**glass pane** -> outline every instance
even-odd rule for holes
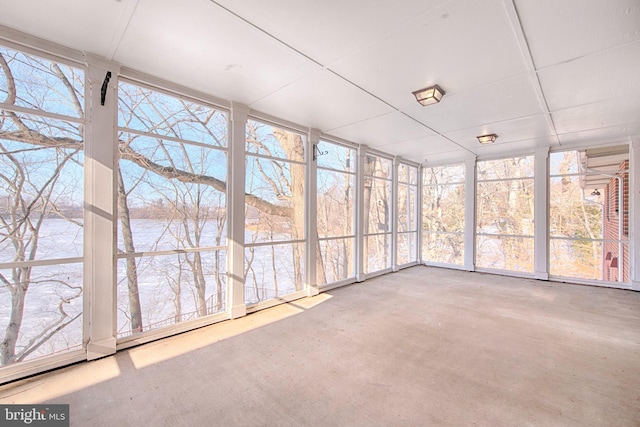
[[[5,102],[25,108],[49,112],[77,118],[84,117],[84,74],[82,70],[0,46],[0,54],[7,64],[9,69],[3,69],[0,73],[0,98]],[[10,72],[10,80],[6,77]],[[8,96],[10,91],[13,96]]]
[[[391,231],[390,214],[391,216],[391,181],[374,178],[365,178],[364,200],[365,212],[364,222],[366,227],[365,234],[370,234]]]
[[[245,229],[247,234],[248,242],[258,242],[300,240],[305,238],[304,227],[305,204],[304,199],[304,187],[305,169],[303,165],[251,156],[247,156],[246,183],[246,204]]]
[[[521,179],[517,180],[485,182],[479,182],[477,186],[477,233],[499,234],[533,236],[534,230],[534,202],[533,179]]]
[[[597,280],[604,280],[605,261],[602,242],[589,241],[583,240],[561,240],[552,238],[550,241],[550,274],[556,276]]]
[[[0,359],[0,365],[7,365],[17,362],[34,359],[70,350],[82,349],[83,339],[83,321],[82,317],[83,307],[83,267],[81,263],[59,265],[5,269],[0,270],[0,279],[4,283],[0,288],[0,330],[5,331]],[[23,305],[23,309],[15,309]]]
[[[533,272],[534,264],[534,238],[517,238],[497,236],[483,236],[479,235],[476,239],[476,267],[522,272]]]
[[[364,177],[371,177],[384,178],[390,180],[392,179],[392,160],[372,155],[368,155],[365,157],[364,168]]]
[[[356,161],[357,161],[356,150],[352,148],[348,148],[340,145],[320,140],[317,146],[317,166],[326,168],[355,173]]]
[[[364,251],[365,255],[364,266],[364,273],[370,273],[391,267],[391,243],[392,237],[390,233],[385,234],[365,237],[364,242],[365,246]]]
[[[551,237],[563,237],[597,239],[602,239],[603,211],[602,196],[592,196],[583,190],[580,185],[580,176],[566,176],[561,177],[550,178],[550,207],[549,213],[550,233]],[[612,229],[616,230],[615,224]]]
[[[398,184],[398,231],[400,232],[417,230],[416,212],[417,194],[417,187],[412,185],[404,184]]]
[[[417,257],[417,233],[398,233],[397,254],[397,264],[401,265],[416,261]]]
[[[245,248],[245,303],[252,304],[262,301],[283,296],[296,291],[302,290],[304,273],[304,244],[293,243],[253,247]]]
[[[118,89],[120,102],[119,119],[119,126],[130,129],[159,135],[172,137],[187,141],[199,142],[219,147],[227,147],[228,118],[227,114],[197,103],[189,101],[138,86],[121,82]]]
[[[246,153],[256,154],[299,162],[305,162],[305,137],[301,134],[262,123],[252,120],[248,120],[247,124],[246,139]]]
[[[458,232],[464,232],[465,194],[464,184],[447,184],[449,185],[423,186],[423,206],[422,210],[423,222],[422,226],[424,230],[435,231]]]
[[[321,286],[328,283],[332,283],[355,276],[354,275],[354,258],[355,238],[344,238],[342,239],[333,239],[319,242],[320,250],[323,263],[323,271],[317,271],[317,284]]]
[[[434,233],[425,231],[422,235],[422,257],[425,261],[448,264],[459,265],[464,265],[464,234]]]
[[[406,183],[410,184],[417,185],[417,168],[415,167],[403,164],[400,164],[398,171],[398,181],[401,183]]]
[[[477,162],[477,172],[479,181],[483,180],[506,179],[513,178],[534,177],[534,156],[527,156],[525,157],[518,157],[495,160]]]
[[[465,180],[465,169],[464,165],[451,165],[432,168],[427,168],[423,169],[423,185],[434,185],[452,183],[463,183]]]
[[[573,151],[555,152],[549,154],[549,159],[550,175],[569,174],[581,172],[581,160],[579,151],[571,150]]]
[[[118,338],[168,326],[223,311],[226,304],[226,273],[227,255],[225,250],[207,252],[199,252],[120,259],[118,263]]]
[[[354,196],[356,181],[355,175],[348,174],[323,170],[317,170],[317,219],[318,235],[321,237],[329,237],[346,236],[354,234],[355,205]]]
[[[0,221],[0,262],[4,262],[79,257],[83,255],[83,152],[78,149],[67,149],[55,147],[43,147],[0,139]]]

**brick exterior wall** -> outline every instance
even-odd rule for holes
[[[629,162],[628,159],[619,165],[619,174],[622,178],[623,188],[623,197],[622,210],[619,204],[619,197],[618,180],[613,178],[609,182],[605,189],[604,200],[605,204],[604,209],[604,223],[603,238],[606,240],[619,240],[619,221],[622,220],[623,228],[623,233],[620,238],[623,243],[623,250],[622,257],[620,257],[618,244],[613,242],[608,242],[604,244],[604,252],[605,256],[603,276],[604,280],[613,281],[618,281],[620,273],[624,282],[629,282],[629,242],[628,238],[629,222],[629,187],[628,174]]]

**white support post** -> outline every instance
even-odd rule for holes
[[[418,263],[423,264],[424,262],[422,259],[422,251],[423,235],[422,231],[423,223],[422,213],[423,203],[423,191],[422,187],[423,181],[423,165],[419,165],[418,167],[416,203],[417,203],[416,210],[416,219],[417,235],[416,248],[417,252],[416,255],[416,259]]]
[[[88,83],[85,91],[88,104],[84,151],[85,165],[84,189],[85,199],[84,234],[84,281],[85,285],[84,312],[84,333],[86,345],[87,359],[92,360],[115,353],[116,349],[116,273],[117,269],[116,250],[116,214],[115,210],[117,158],[117,84],[120,65],[86,54],[86,61],[88,68]],[[111,73],[104,99],[102,106],[102,89],[108,71]]]
[[[393,161],[392,176],[392,196],[391,219],[392,240],[391,249],[391,261],[392,271],[396,272],[399,270],[397,262],[398,234],[397,220],[398,216],[398,201],[399,193],[398,189],[399,175],[398,171],[400,162],[398,157],[394,157]]]
[[[320,131],[316,129],[309,129],[309,142],[307,148],[307,186],[306,190],[307,198],[307,207],[306,224],[305,228],[307,236],[306,265],[306,284],[307,294],[310,296],[319,295],[319,288],[317,282],[317,266],[316,262],[318,258],[317,252],[319,248],[318,242],[317,223],[317,163],[315,159],[316,146],[320,141]]]
[[[368,147],[365,145],[359,145],[357,153],[357,173],[356,177],[357,181],[356,186],[356,207],[355,211],[356,215],[356,224],[355,228],[356,232],[356,281],[361,282],[366,279],[364,271],[364,257],[368,255],[364,253],[364,232],[365,228],[364,219],[364,200],[363,196],[364,192],[364,169],[365,159]]]
[[[465,159],[465,205],[464,248],[464,268],[469,271],[475,271],[475,240],[476,220],[476,157]]]
[[[249,106],[233,102],[231,112],[229,151],[229,169],[227,183],[227,189],[229,233],[229,246],[228,269],[229,275],[227,297],[227,311],[231,320],[246,315],[246,306],[244,296],[244,264],[245,188],[245,159],[246,127],[249,111]]]
[[[541,280],[548,280],[549,276],[548,269],[548,235],[549,201],[548,189],[549,163],[549,151],[548,147],[542,147],[535,150],[534,165],[534,266],[535,278]]]
[[[632,141],[630,145],[629,168],[629,204],[628,208],[629,228],[630,278],[632,290],[640,291],[640,139]]]

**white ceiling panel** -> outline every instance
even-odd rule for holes
[[[514,0],[536,67],[540,68],[564,62],[629,42],[640,40],[640,3],[635,0]]]
[[[425,158],[429,158],[436,154],[460,150],[465,150],[447,139],[439,135],[433,135],[408,141],[404,141],[375,147],[376,149],[407,158],[411,157],[415,162],[418,157],[422,163]]]
[[[448,133],[445,136],[463,146],[472,149],[479,146],[477,136],[485,135],[494,133],[498,135],[498,145],[509,142],[520,141],[542,137],[550,137],[554,135],[548,116],[542,115],[531,116],[513,120],[484,125]]]
[[[358,143],[366,144],[373,147],[434,135],[435,133],[428,128],[412,119],[398,112],[394,112],[342,127],[328,130],[327,133]]]
[[[355,123],[392,112],[392,108],[366,93],[365,93],[326,70],[319,70],[277,91],[250,105],[254,109],[297,123],[302,123],[310,127],[319,129],[324,132],[328,129],[333,129]]]
[[[459,149],[451,151],[438,153],[429,155],[425,162],[425,158],[421,156],[413,157],[405,157],[409,160],[416,162],[421,163],[426,167],[431,167],[445,165],[447,164],[463,162],[465,159],[475,157],[467,151],[463,149]]]
[[[571,145],[593,143],[605,143],[621,141],[629,141],[633,135],[640,135],[640,122],[630,124],[600,128],[569,133],[557,135],[562,146]]]
[[[441,133],[448,133],[453,131],[536,115],[543,114],[542,109],[536,95],[532,80],[529,75],[520,75],[492,84],[479,87],[449,96],[445,95],[442,101],[438,104],[422,107],[414,100],[414,105],[408,110],[408,114]]]
[[[0,6],[0,24],[64,46],[71,47],[79,50],[91,52],[98,55],[107,56],[117,41],[119,31],[123,29],[134,6],[136,0],[95,0],[91,1],[81,0],[49,1],[33,0],[22,0],[18,1],[1,1]]]
[[[486,158],[503,156],[521,153],[533,153],[536,148],[547,147],[552,147],[560,145],[556,141],[555,137],[543,137],[541,138],[537,138],[511,142],[505,143],[498,143],[483,145],[479,144],[471,150],[479,157]]]
[[[541,84],[549,107],[552,111],[628,95],[632,93],[640,94],[640,41],[554,66],[546,68],[538,72]]]
[[[415,105],[414,91],[437,83],[447,92],[448,96],[525,72],[526,70],[501,0],[476,1],[470,0],[461,0],[447,3],[428,13],[419,17],[403,30],[357,54],[347,56],[331,66],[333,70],[400,109]]]
[[[447,1],[445,0],[405,0],[401,1],[391,0],[326,0],[322,1],[280,0],[246,0],[242,1],[228,0],[216,0],[211,3],[217,3],[252,22],[275,37],[284,41],[294,48],[322,64],[326,65],[347,54],[380,41],[396,29],[402,27],[419,15]]]
[[[640,98],[634,96],[614,99],[566,109],[554,112],[552,114],[556,129],[559,135],[562,134],[606,128],[640,122]]]
[[[236,17],[205,0],[192,0],[177,2],[169,0],[141,0],[132,18],[128,28],[116,52],[115,60],[135,69],[234,101],[250,104],[315,70],[319,67]]]

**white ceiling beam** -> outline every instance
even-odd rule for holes
[[[502,0],[518,45],[526,68],[538,101],[542,110],[544,112],[549,125],[554,133],[555,143],[560,144],[560,143],[554,122],[539,79],[535,65],[519,15],[513,0]]]

